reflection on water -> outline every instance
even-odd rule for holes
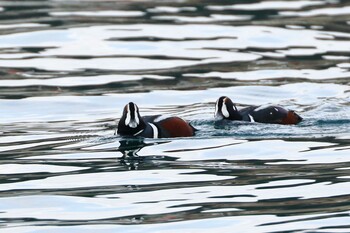
[[[61,0],[22,1],[5,0],[0,2],[0,216],[0,232],[173,232],[182,229],[187,232],[231,232],[233,228],[243,232],[350,232],[349,197],[350,100],[349,75],[350,62],[349,2],[344,0],[274,1],[263,0],[251,2],[230,0],[222,2],[188,0],[171,2],[147,1],[68,1]],[[121,138],[114,135],[116,124],[124,105],[131,101],[136,102],[144,114],[180,115],[200,130],[193,138],[164,139]],[[240,108],[249,105],[275,104],[296,110],[305,120],[298,125],[289,126],[239,122],[218,126],[213,123],[214,103],[221,95],[228,95]]]

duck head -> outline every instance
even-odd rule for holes
[[[214,116],[216,120],[220,120],[224,119],[231,120],[242,120],[242,116],[239,113],[235,105],[230,98],[229,98],[225,96],[221,96],[216,102],[215,108],[215,112]]]
[[[122,116],[118,124],[118,128],[117,130],[118,134],[122,135],[131,136],[136,136],[140,133],[145,129],[146,125],[141,116],[140,115],[138,106],[134,103],[130,102],[124,107]]]

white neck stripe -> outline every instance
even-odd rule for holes
[[[255,122],[254,118],[249,114],[248,115],[249,117],[251,122]]]
[[[136,136],[140,134],[145,130],[143,129],[141,129],[141,130],[134,134],[133,136]]]
[[[150,123],[147,123],[152,127],[153,133],[153,138],[158,138],[159,134],[158,136],[158,129],[154,124]]]

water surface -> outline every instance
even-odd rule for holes
[[[350,6],[348,1],[313,0],[299,1],[243,1],[229,0],[221,2],[207,1],[66,1],[62,0],[20,1],[0,1],[0,224],[1,232],[142,232],[253,232],[350,232],[350,133],[350,61]],[[143,115],[156,114],[177,115],[189,121],[199,130],[195,137],[172,139],[124,139],[113,134],[124,105],[131,101],[137,103]],[[239,108],[251,105],[277,104],[297,111],[305,120],[298,125],[288,126],[241,122],[220,126],[214,124],[213,116],[216,99],[223,95],[229,96]]]

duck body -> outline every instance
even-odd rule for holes
[[[184,120],[178,117],[165,117],[161,115],[146,116],[142,117],[140,116],[138,108],[136,104],[131,102],[124,107],[123,115],[118,124],[117,133],[122,136],[136,136],[148,138],[162,138],[183,137],[187,137],[194,136],[196,129]]]
[[[234,104],[233,104],[232,100],[225,96],[222,96],[217,100],[215,114],[215,118],[218,120],[226,119],[227,120],[239,120],[244,121],[264,123],[277,124],[282,124],[286,125],[297,124],[302,121],[302,117],[301,117],[296,113],[292,110],[288,110],[282,107],[273,105],[259,106],[252,106],[248,107],[238,110]]]

